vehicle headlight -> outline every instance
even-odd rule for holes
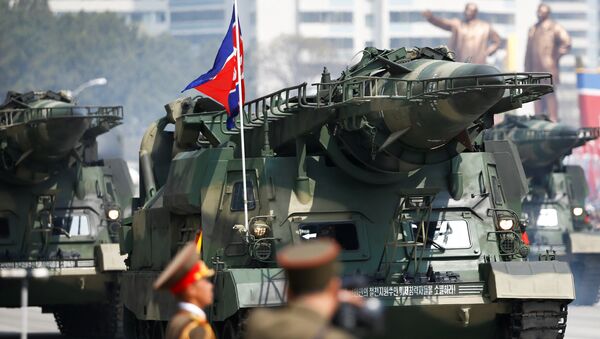
[[[270,231],[270,227],[265,223],[259,221],[252,224],[251,229],[252,235],[257,238],[262,238],[269,235]]]
[[[583,208],[579,207],[574,207],[572,211],[573,215],[577,216],[581,216],[582,215],[584,211]]]
[[[109,210],[108,209],[107,215],[110,220],[115,220],[119,219],[120,215],[120,211],[117,209],[113,208]]]
[[[513,229],[514,225],[514,220],[512,219],[500,219],[499,224],[500,229],[505,230],[505,231]]]

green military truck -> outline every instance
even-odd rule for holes
[[[9,92],[4,103],[0,107],[0,307],[20,307],[20,280],[6,278],[16,269],[46,268],[49,272],[49,279],[32,278],[29,282],[29,306],[41,306],[43,312],[53,313],[61,333],[71,336],[108,338],[122,335],[120,328],[122,309],[119,297],[118,272],[125,269],[123,258],[119,253],[118,234],[122,219],[131,213],[132,185],[127,166],[122,159],[98,159],[96,137],[120,124],[123,117],[122,107],[100,107],[78,106],[66,94],[49,91],[23,93]]]
[[[528,179],[528,193],[523,202],[523,213],[528,222],[527,230],[531,243],[531,254],[533,258],[549,254],[558,256],[561,260],[568,261],[571,265],[575,278],[577,296],[576,303],[583,305],[592,305],[598,302],[600,282],[600,232],[593,232],[591,224],[587,221],[585,207],[586,199],[588,195],[588,187],[584,172],[580,165],[564,165],[564,159],[576,148],[600,136],[600,128],[574,128],[563,123],[555,123],[542,116],[521,116],[507,115],[506,119],[487,134],[488,138],[498,140],[510,139],[516,144]]]
[[[335,238],[341,246],[344,277],[363,276],[368,285],[356,288],[355,293],[382,301],[388,323],[381,337],[397,337],[400,332],[411,338],[563,338],[566,326],[567,306],[574,297],[572,275],[567,264],[559,261],[526,261],[529,250],[522,238],[520,221],[521,201],[526,192],[526,181],[516,150],[509,141],[482,141],[482,132],[493,125],[493,114],[516,108],[553,90],[550,74],[502,74],[492,66],[456,63],[446,48],[422,48],[387,50],[366,48],[360,61],[333,81],[326,70],[312,92],[306,83],[284,89],[244,104],[244,125],[227,131],[225,111],[208,98],[181,98],[165,106],[167,114],[148,128],[140,148],[141,195],[131,224],[122,227],[121,250],[128,255],[128,269],[122,277],[126,329],[132,338],[160,338],[176,305],[171,295],[152,291],[151,284],[183,243],[202,237],[201,257],[215,269],[215,300],[207,314],[221,338],[240,338],[248,310],[258,307],[277,307],[285,302],[286,280],[273,258],[282,246],[323,237]],[[243,175],[246,179],[249,228],[244,227]],[[240,129],[245,128],[246,172],[242,171]]]

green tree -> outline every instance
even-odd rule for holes
[[[126,149],[125,156],[131,160],[137,158],[137,146],[147,125],[164,114],[163,105],[177,98],[186,84],[212,65],[219,41],[212,41],[197,49],[190,43],[165,35],[149,37],[139,33],[137,27],[126,25],[122,18],[113,13],[84,13],[53,15],[44,1],[17,1],[10,7],[8,0],[0,0],[0,94],[12,90],[19,91],[72,89],[91,78],[104,77],[108,79],[108,85],[84,91],[77,99],[81,104],[100,105],[124,105],[126,115],[125,124],[119,128]]]

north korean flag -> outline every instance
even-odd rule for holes
[[[239,101],[240,91],[242,94],[242,105],[243,105],[245,93],[245,87],[243,74],[244,70],[243,55],[243,46],[241,32],[236,24],[236,9],[234,4],[230,25],[226,35],[223,40],[216,57],[212,69],[200,76],[189,84],[186,87],[182,92],[187,90],[193,88],[223,105],[228,115],[227,124],[227,128],[231,129],[235,127],[235,118],[239,113]],[[237,40],[239,41],[239,52],[241,75],[238,74],[238,61],[236,56]],[[238,75],[242,79],[238,81]]]

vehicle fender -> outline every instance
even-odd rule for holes
[[[482,270],[487,276],[486,281],[490,298],[494,301],[498,299],[534,299],[575,300],[575,292],[573,276],[567,263],[559,261],[522,261],[520,262],[495,262],[483,264]]]
[[[600,232],[599,234],[588,232],[571,232],[569,235],[570,240],[571,252],[574,254],[582,254],[589,253],[591,254],[596,253],[600,253]]]
[[[258,268],[254,269],[228,269],[218,272],[215,278],[215,299],[211,310],[212,321],[222,321],[235,314],[238,310],[246,308],[282,306],[285,303],[287,286],[285,275],[282,269],[278,268]]]
[[[98,265],[98,269],[102,272],[113,271],[125,271],[126,269],[125,260],[127,256],[120,254],[120,249],[119,244],[115,243],[108,244],[101,244],[96,247],[96,256]]]

